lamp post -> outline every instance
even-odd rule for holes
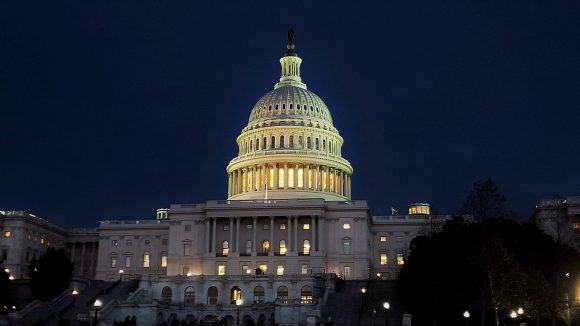
[[[468,322],[468,321],[470,317],[470,315],[469,311],[466,310],[463,314],[463,316],[465,319],[466,325],[470,324]]]
[[[513,319],[513,324],[516,325],[516,319],[518,316],[517,312],[514,310],[511,311],[509,316]]]
[[[385,302],[384,301],[383,306],[385,310],[385,326],[388,326],[389,325],[388,318],[388,311],[390,308],[390,304],[389,302]]]
[[[240,325],[240,307],[243,303],[243,300],[241,299],[237,299],[235,303],[236,303],[237,309],[237,316],[236,325]]]
[[[76,298],[79,293],[76,289],[73,289],[72,294],[73,307],[76,307]]]
[[[94,321],[94,325],[97,326],[98,324],[98,310],[102,305],[102,304],[101,300],[97,299],[96,299],[94,303],[95,313]]]
[[[122,282],[122,276],[124,272],[123,268],[122,270],[121,268],[118,273],[119,273],[119,282]]]

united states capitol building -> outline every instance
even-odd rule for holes
[[[410,204],[406,215],[373,216],[365,200],[353,200],[351,190],[353,167],[342,154],[343,140],[328,108],[320,97],[308,89],[301,77],[302,60],[296,52],[293,35],[289,35],[286,54],[280,59],[281,77],[272,90],[266,93],[251,110],[247,124],[236,139],[240,151],[227,165],[227,199],[197,203],[173,204],[156,212],[156,220],[103,220],[95,231],[64,230],[27,213],[4,212],[1,216],[3,258],[2,267],[9,269],[14,278],[26,278],[26,264],[49,246],[66,249],[75,264],[75,273],[89,279],[112,282],[138,280],[139,288],[124,297],[105,303],[99,314],[101,322],[108,325],[127,316],[136,316],[140,325],[157,325],[169,318],[204,320],[208,322],[223,320],[230,325],[239,317],[241,324],[251,321],[264,325],[274,321],[281,325],[307,324],[324,319],[324,306],[339,281],[394,280],[405,262],[411,240],[418,235],[431,232],[450,216],[432,216],[427,203]]]

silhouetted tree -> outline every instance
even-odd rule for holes
[[[482,221],[489,218],[505,218],[508,214],[505,207],[506,197],[499,193],[497,185],[493,181],[488,179],[488,180],[479,181],[474,183],[473,188],[464,203],[460,213],[470,215],[477,221]]]
[[[49,248],[38,260],[33,260],[29,267],[29,274],[31,281],[30,285],[32,294],[34,298],[43,301],[48,301],[58,295],[63,291],[68,288],[73,271],[73,263],[67,257],[63,249],[57,250],[53,248]]]

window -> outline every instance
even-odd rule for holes
[[[343,271],[344,269],[344,277],[346,278],[350,278],[351,274],[351,267],[347,265],[348,266],[344,266]]]
[[[118,240],[112,240],[112,246],[118,246]],[[41,244],[43,241],[43,239],[41,239]]]
[[[267,143],[266,145],[267,141],[267,138],[265,137],[264,136],[262,144],[262,148],[263,150],[266,149]]]
[[[350,229],[351,229],[351,225],[348,223],[344,223],[343,225],[343,229],[347,230]]]
[[[304,240],[303,245],[303,251],[304,255],[309,255],[310,253],[310,244],[309,240]]]
[[[256,286],[254,289],[254,303],[258,304],[260,303],[264,303],[265,301],[265,292],[263,287],[261,286]]]
[[[40,241],[41,244],[44,244],[45,241],[44,238],[41,238]]]
[[[251,270],[250,270],[248,265],[242,265],[242,275],[244,275],[251,274]]]
[[[130,268],[131,266],[132,256],[125,256],[125,268]]]
[[[229,245],[228,241],[223,241],[222,246],[222,255],[227,256],[229,253]]]
[[[270,147],[271,149],[275,148],[275,136],[272,136],[271,138],[271,142]]]
[[[218,275],[222,276],[225,275],[226,271],[226,266],[224,265],[218,265]]]
[[[307,275],[308,273],[308,269],[307,264],[302,264],[301,267],[301,274],[303,275]]]
[[[245,250],[246,254],[251,254],[252,252],[252,242],[251,240],[247,240],[246,243]]]
[[[171,304],[172,300],[172,291],[170,287],[165,287],[162,289],[162,293],[161,302],[164,304]]]
[[[216,287],[214,286],[210,286],[212,287],[208,288],[207,297],[207,304],[217,304],[218,298],[218,291]]]
[[[114,255],[112,256],[111,256],[110,260],[110,264],[111,268],[116,268],[117,266],[117,257],[118,256]]]
[[[297,187],[299,188],[303,188],[304,186],[303,180],[304,174],[303,174],[304,172],[303,168],[298,168],[297,173],[297,179],[298,179],[297,183]]]
[[[307,147],[308,149],[312,149],[312,145],[311,138],[309,137],[307,137]]]
[[[384,254],[380,254],[380,265],[387,265],[387,254],[386,254],[382,253]]]
[[[263,230],[269,230],[270,229],[270,225],[268,224],[263,224]]]
[[[126,240],[126,246],[132,246],[132,240]]]
[[[224,224],[223,227],[223,231],[229,231],[230,229],[229,224]]]
[[[303,304],[312,304],[313,302],[312,288],[309,286],[303,286],[301,290],[300,303]]]
[[[280,300],[281,303],[286,304],[288,303],[288,288],[285,286],[280,286],[277,291],[277,299]]]
[[[387,236],[380,236],[380,242],[387,242]]]
[[[145,252],[143,255],[143,267],[145,268],[149,268],[150,266],[150,254],[149,252]]]
[[[280,230],[286,230],[286,224],[280,224]]]
[[[402,253],[398,253],[397,256],[397,265],[404,265],[405,261],[404,263],[404,257]]]
[[[246,229],[249,230],[253,229],[253,225],[251,224],[246,224]]]
[[[4,237],[6,238],[10,238],[11,236],[11,231],[5,231],[4,233]]]
[[[167,266],[167,254],[162,253],[161,260],[161,266],[162,268],[166,268]]]
[[[264,240],[262,246],[262,252],[264,253],[268,253],[269,251],[269,246],[270,248],[269,242],[268,240]]]
[[[285,147],[285,140],[284,136],[280,136],[280,146],[278,147],[283,148]]]
[[[279,245],[280,256],[281,255],[286,255],[287,251],[286,243],[285,240],[280,240]]]
[[[260,269],[262,273],[265,274],[267,271],[267,264],[259,264],[258,267],[259,271]]]
[[[27,238],[29,240],[33,239],[32,238],[32,236],[29,232]]]
[[[306,223],[307,224],[303,224],[303,230],[310,230],[310,224]]]
[[[194,305],[195,303],[195,289],[191,286],[187,286],[184,292],[184,304],[187,305]]]
[[[189,256],[191,253],[191,243],[189,242],[184,242],[183,247],[183,255],[185,256]]]
[[[284,267],[283,265],[279,265],[277,266],[276,275],[280,276],[284,275]]]
[[[184,231],[187,232],[191,232],[191,226],[190,224],[186,224],[185,226],[184,224]]]
[[[294,148],[294,139],[292,135],[290,136],[289,137],[289,146],[290,148]]]
[[[351,243],[350,239],[343,239],[343,254],[348,255],[351,253]]]
[[[183,274],[181,274],[185,276],[189,276],[191,275],[189,271],[189,267],[185,266],[184,268],[183,266]]]

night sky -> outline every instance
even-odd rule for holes
[[[410,202],[428,201],[436,213],[454,213],[460,208],[475,180],[492,178],[508,198],[508,204],[522,219],[528,216],[538,199],[580,194],[580,3],[576,1],[245,1],[19,1],[0,1],[0,209],[28,211],[65,226],[96,226],[99,219],[155,218],[155,209],[175,203],[194,203],[227,198],[226,164],[237,155],[236,137],[247,123],[251,108],[280,78],[279,58],[285,53],[287,28],[295,27],[297,51],[303,61],[301,74],[308,87],[325,101],[344,140],[343,155],[353,164],[353,198],[368,200],[374,214],[388,214],[392,205],[403,213]]]

